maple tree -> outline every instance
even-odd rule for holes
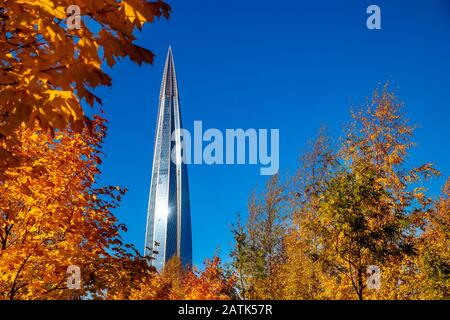
[[[111,78],[103,71],[103,60],[111,67],[121,58],[129,57],[131,61],[139,64],[152,62],[154,56],[151,51],[135,44],[134,30],[140,30],[146,22],[151,22],[158,17],[169,17],[170,6],[162,1],[126,0],[121,1],[111,0],[93,1],[87,0],[0,0],[0,138],[6,138],[10,143],[3,146],[0,150],[0,166],[6,167],[15,163],[15,157],[9,146],[19,142],[15,137],[15,131],[22,124],[32,127],[37,122],[41,128],[64,129],[69,126],[78,132],[89,125],[90,120],[83,111],[82,100],[91,106],[96,102],[101,104],[101,99],[92,92],[97,86],[111,86]],[[74,5],[78,6],[81,15],[80,28],[68,28],[68,8]]]
[[[88,292],[94,293],[107,287],[107,283],[101,283],[101,278],[108,276],[106,268],[116,260],[132,260],[130,251],[123,247],[119,232],[126,227],[118,222],[112,211],[118,204],[126,190],[116,186],[101,187],[96,185],[96,177],[100,174],[99,167],[101,160],[101,143],[105,135],[104,121],[98,117],[94,117],[91,130],[85,129],[79,133],[69,129],[61,131],[54,137],[48,129],[31,129],[23,125],[17,130],[17,138],[21,142],[14,147],[14,153],[19,155],[20,163],[5,170],[5,180],[0,183],[0,297],[6,299],[34,299],[69,298],[76,294],[83,296]],[[83,288],[76,292],[68,290],[66,273],[68,265],[76,265],[81,268]],[[0,145],[5,144],[5,140],[0,140]]]

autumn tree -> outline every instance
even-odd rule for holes
[[[353,167],[351,171],[339,173],[330,183],[323,195],[323,200],[319,208],[322,224],[319,230],[325,240],[319,254],[325,272],[331,276],[329,287],[333,288],[330,292],[337,292],[342,289],[342,297],[352,298],[352,291],[356,294],[357,298],[362,300],[367,287],[367,268],[371,265],[382,266],[393,259],[399,263],[403,254],[412,254],[412,249],[403,233],[408,231],[408,217],[403,213],[395,212],[390,202],[390,195],[383,187],[376,183],[376,172],[369,167]]]
[[[277,272],[271,275],[281,289],[277,291],[277,297],[287,299],[403,299],[444,298],[448,296],[448,199],[444,196],[435,203],[427,196],[424,181],[440,173],[429,163],[413,169],[407,166],[407,157],[413,144],[413,127],[404,119],[403,105],[386,85],[380,90],[376,90],[372,98],[364,108],[352,113],[353,120],[340,144],[334,147],[322,131],[310,150],[302,159],[298,173],[293,177],[288,189],[287,209],[289,225],[283,236],[284,257],[275,268]],[[233,262],[250,261],[240,265],[248,267],[244,271],[250,275],[248,283],[264,283],[254,276],[260,269],[252,255],[252,251],[241,245],[235,249],[243,259]],[[381,286],[377,290],[368,283],[368,267],[374,265],[381,270]],[[239,243],[247,243],[246,229],[251,226],[250,222],[234,231]],[[264,295],[253,295],[252,298],[260,298]],[[270,196],[270,188],[265,192]],[[251,292],[257,292],[250,286]]]
[[[283,290],[282,295],[284,299],[315,299],[324,298],[325,287],[323,281],[324,274],[320,254],[325,240],[320,230],[322,218],[319,213],[319,207],[322,195],[327,188],[327,184],[334,176],[338,163],[329,138],[326,134],[325,128],[321,128],[316,139],[310,142],[310,149],[300,159],[298,170],[291,179],[288,196],[288,209],[292,223],[287,230],[285,237],[286,258],[280,267],[279,275]]]
[[[118,222],[112,212],[118,205],[125,190],[117,186],[97,186],[96,179],[100,173],[99,168],[101,161],[101,144],[105,135],[104,121],[97,117],[92,120],[92,129],[85,129],[79,133],[69,129],[62,130],[54,137],[48,129],[32,129],[22,125],[17,131],[17,138],[21,142],[14,147],[13,152],[19,156],[20,163],[5,170],[6,179],[0,183],[0,299],[63,299],[76,297],[81,298],[89,294],[95,296],[109,287],[112,291],[117,284],[114,280],[124,273],[149,272],[146,260],[138,256],[132,247],[127,248],[122,243],[120,232],[126,227]],[[67,286],[67,267],[74,264],[81,269],[82,285],[81,290],[69,290]],[[0,145],[5,144],[5,140],[0,140]]]
[[[383,221],[384,213],[389,210],[385,203],[389,196],[380,185],[375,184],[375,172],[368,167],[358,167],[350,168],[345,166],[331,146],[329,138],[325,136],[322,130],[309,152],[301,158],[300,168],[293,181],[290,199],[290,207],[294,222],[286,237],[287,258],[281,273],[284,284],[284,296],[289,299],[350,299],[354,297],[362,299],[367,277],[366,272],[368,265],[381,264],[385,256],[397,254],[397,246],[392,246],[403,229],[398,225],[392,224],[389,220]]]
[[[413,139],[414,129],[407,121],[403,111],[404,105],[396,96],[395,92],[388,89],[388,83],[381,89],[376,91],[364,110],[351,114],[355,120],[348,132],[341,151],[342,156],[351,169],[362,164],[370,167],[376,172],[375,182],[381,186],[390,195],[388,205],[392,208],[386,212],[385,218],[393,222],[398,221],[403,228],[401,241],[404,248],[408,247],[409,255],[398,255],[387,265],[394,266],[395,271],[391,268],[385,268],[385,274],[393,273],[390,285],[385,283],[384,288],[391,288],[391,292],[383,294],[394,298],[401,297],[396,294],[402,292],[399,283],[402,273],[412,269],[401,261],[417,251],[416,245],[417,235],[420,231],[419,227],[425,217],[424,213],[430,208],[431,198],[426,195],[425,181],[429,178],[440,174],[430,162],[417,167],[410,168],[407,164],[407,157],[410,150],[414,145]]]
[[[103,61],[110,67],[122,58],[128,57],[132,61],[139,64],[152,62],[154,56],[152,52],[136,44],[134,30],[140,30],[145,23],[154,21],[155,17],[169,17],[170,7],[162,1],[130,0],[123,1],[111,0],[98,1],[84,0],[0,0],[0,137],[7,140],[0,150],[0,166],[5,167],[15,163],[16,157],[11,150],[11,146],[20,142],[15,132],[23,124],[31,128],[37,123],[44,129],[64,129],[69,126],[78,133],[89,124],[90,120],[83,111],[82,100],[92,107],[95,102],[101,104],[101,99],[93,93],[97,86],[111,86],[112,79],[105,73]],[[74,23],[73,19],[79,19],[79,27]]]
[[[242,299],[273,299],[279,296],[280,287],[276,278],[277,269],[284,258],[284,240],[286,221],[287,216],[285,211],[286,197],[285,188],[279,180],[279,176],[275,175],[266,183],[265,190],[259,196],[255,193],[250,197],[248,207],[248,219],[244,227],[239,220],[233,230],[235,246],[231,255],[233,259],[232,266],[237,275],[237,288]]]
[[[441,196],[435,201],[430,209],[424,212],[421,221],[420,233],[415,242],[417,250],[417,254],[411,257],[407,257],[403,263],[408,268],[400,274],[400,285],[401,293],[403,298],[425,299],[450,299],[450,196],[450,177],[445,184]]]
[[[220,259],[216,256],[211,260],[205,260],[205,269],[200,272],[183,266],[179,258],[175,256],[168,261],[160,273],[156,273],[148,280],[139,282],[137,288],[131,292],[130,299],[156,300],[227,300],[233,298],[234,292],[233,288],[235,279],[233,275],[228,275],[222,268]]]
[[[144,24],[162,16],[169,17],[170,7],[162,1],[153,2],[140,0],[106,1],[22,0],[18,1],[2,0],[0,6],[0,227],[0,297],[6,299],[40,299],[85,297],[104,298],[106,290],[111,296],[121,291],[125,296],[133,287],[133,281],[149,275],[155,272],[131,245],[123,245],[118,232],[126,227],[119,223],[111,211],[117,207],[124,190],[118,187],[99,187],[96,182],[101,156],[100,146],[106,131],[105,122],[97,117],[87,118],[81,105],[101,105],[101,99],[93,93],[97,86],[111,86],[112,79],[104,72],[105,63],[110,67],[125,57],[138,64],[151,63],[154,56],[152,52],[135,44],[134,32],[141,29]],[[66,284],[67,277],[66,270],[69,265],[78,265],[81,269],[83,287],[80,291],[69,291]]]
[[[425,221],[421,235],[418,241],[420,246],[419,252],[422,263],[422,273],[425,274],[426,282],[423,298],[450,298],[450,205],[450,178],[448,178],[444,187],[442,194],[431,209],[426,212]],[[417,284],[422,282],[415,282]]]

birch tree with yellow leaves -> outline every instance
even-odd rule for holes
[[[449,233],[448,182],[441,197],[435,201],[427,194],[426,180],[440,174],[430,162],[414,168],[408,166],[407,157],[413,145],[413,127],[407,122],[403,112],[403,104],[387,85],[375,92],[368,104],[352,114],[353,120],[340,142],[334,145],[322,132],[313,144],[311,150],[303,156],[298,173],[294,176],[288,190],[289,197],[281,205],[289,210],[290,224],[277,239],[284,244],[284,259],[275,263],[277,272],[272,281],[278,284],[277,296],[266,296],[254,289],[252,298],[305,299],[449,299]],[[233,254],[235,270],[239,274],[240,261],[256,261],[248,251],[242,250],[241,242],[251,235],[252,218],[250,210],[250,217],[245,225],[240,227]],[[252,288],[265,287],[268,280],[250,276]],[[264,200],[272,194],[273,188],[267,188],[258,201]],[[260,268],[247,269],[246,274],[256,273]]]

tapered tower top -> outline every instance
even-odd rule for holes
[[[171,47],[169,45],[163,76],[161,87],[160,98],[162,98],[165,96],[178,96],[178,89],[177,85],[176,76],[172,51]]]
[[[155,135],[154,154],[152,168],[152,174],[148,208],[145,247],[145,255],[153,258],[151,263],[158,270],[162,270],[165,264],[171,257],[176,256],[180,257],[182,265],[192,266],[192,238],[187,164],[181,161],[181,150],[186,150],[184,146],[184,140],[181,134],[182,125],[181,114],[174,64],[171,48],[169,48],[163,74]],[[177,156],[177,161],[172,161],[172,154]]]

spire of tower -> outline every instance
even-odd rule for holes
[[[145,255],[153,258],[151,264],[159,270],[163,269],[165,263],[173,256],[179,256],[183,265],[192,266],[192,238],[187,164],[180,161],[172,161],[172,150],[176,151],[177,160],[181,158],[181,150],[186,150],[183,146],[184,140],[179,132],[182,128],[181,113],[172,51],[169,46],[162,80],[155,136],[154,152],[149,200],[147,215],[147,221],[145,247]]]
[[[165,96],[178,96],[178,92],[174,62],[171,46],[169,46],[165,64],[163,78],[161,86],[160,98],[163,98]]]

